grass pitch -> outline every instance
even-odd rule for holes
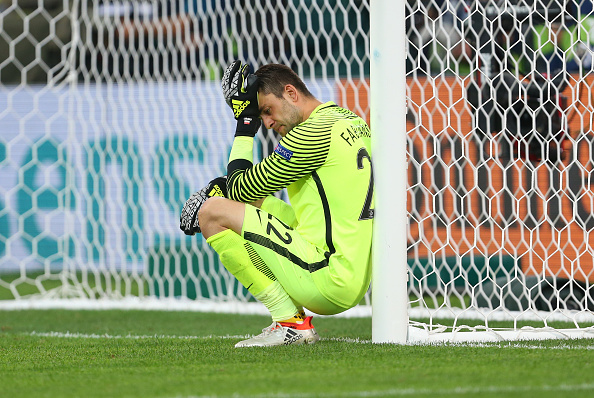
[[[317,345],[262,348],[236,349],[232,346],[247,334],[257,333],[271,321],[266,317],[173,312],[115,311],[0,311],[0,397],[257,397],[384,397],[397,396],[432,397],[450,396],[463,397],[578,397],[594,395],[594,340],[555,341],[470,345],[406,346],[371,344],[371,319],[315,318],[314,322],[322,339]]]

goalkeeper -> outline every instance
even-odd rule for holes
[[[352,112],[331,102],[322,103],[313,96],[299,77],[288,67],[276,64],[265,65],[253,74],[248,74],[248,66],[236,60],[227,68],[222,81],[223,93],[238,122],[228,164],[227,177],[219,177],[187,201],[182,211],[180,227],[187,234],[201,233],[219,255],[222,263],[271,313],[273,323],[259,335],[238,343],[236,347],[314,343],[320,339],[309,317],[305,316],[304,307],[314,313],[328,315],[340,313],[358,304],[368,289],[370,281],[373,210],[373,175],[371,163],[370,131],[365,121]],[[253,139],[263,121],[265,127],[276,131],[282,137],[274,152],[259,163],[253,165]],[[290,205],[271,194],[287,187]]]

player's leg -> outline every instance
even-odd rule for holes
[[[323,261],[324,255],[318,255],[316,250],[285,224],[267,213],[248,205],[222,199],[208,200],[201,210],[200,224],[207,241],[219,254],[224,265],[251,293],[269,309],[274,321],[271,326],[263,330],[262,335],[237,343],[237,347],[311,343],[316,342],[319,338],[311,322],[311,317],[303,319],[299,313],[303,310],[298,301],[304,300],[320,313],[335,313],[343,310],[328,302],[317,290],[309,274],[308,267],[298,268],[291,261],[266,247],[248,243],[238,235],[236,230],[241,223],[250,236],[271,233],[275,235],[270,241],[277,245],[283,242],[271,231],[287,227],[287,232],[296,235],[290,239],[296,243],[291,245],[290,257],[300,258],[315,263]],[[269,267],[270,263],[298,298],[290,297]],[[271,223],[264,223],[254,220],[263,214],[265,219],[270,219]],[[266,255],[267,259],[263,260],[258,254],[256,248]],[[246,227],[245,214],[249,214],[250,226]],[[293,314],[292,318],[287,320],[288,314]]]
[[[252,206],[222,198],[213,197],[207,200],[203,205],[199,213],[199,221],[202,232],[207,241],[219,255],[221,261],[227,270],[237,278],[240,283],[247,288],[249,292],[266,306],[270,312],[274,321],[289,320],[299,314],[302,309],[297,307],[289,296],[278,282],[274,275],[248,242],[241,237],[241,231],[243,224],[245,209]]]
[[[214,235],[227,229],[233,230],[240,235],[243,224],[245,204],[220,197],[214,196],[207,199],[203,204],[198,214],[200,228],[205,240]]]
[[[287,292],[298,308],[303,306],[317,313],[332,314],[346,310],[334,304],[322,295],[312,277],[313,273],[323,273],[328,271],[326,254],[319,250],[281,220],[262,210],[251,206],[246,206],[243,225],[243,237],[249,242],[279,283],[277,286]],[[275,322],[267,328],[263,329],[261,334],[237,343],[236,347],[267,346],[286,344],[315,343],[319,337],[311,322],[311,317],[306,317],[302,320],[295,317],[290,320]],[[265,302],[269,301],[268,290],[255,297],[260,301]],[[275,296],[272,291],[270,297]]]

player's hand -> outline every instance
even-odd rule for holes
[[[233,111],[234,116],[237,121],[235,136],[241,136],[254,137],[261,125],[260,114],[258,103],[258,80],[257,76],[248,72],[249,68],[248,64],[243,65],[237,60],[229,65],[224,74],[222,81],[222,87],[225,100]]]
[[[245,117],[259,118],[260,114],[258,104],[258,77],[253,74],[249,74],[249,64],[242,65],[240,60],[236,60],[229,65],[224,74],[222,80],[222,89],[226,103],[232,108],[235,119],[239,119]]]
[[[227,189],[226,184],[227,180],[227,176],[222,176],[214,179],[205,187],[199,191],[194,193],[186,202],[182,210],[180,220],[180,229],[187,235],[193,235],[201,232],[200,226],[199,226],[198,213],[204,202],[209,198],[214,196],[227,197]]]

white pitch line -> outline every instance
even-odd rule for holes
[[[244,395],[240,394],[224,395],[183,396],[183,398],[310,398],[319,397],[323,398],[346,397],[374,397],[397,396],[412,396],[421,394],[426,395],[448,395],[471,394],[477,396],[481,394],[490,393],[498,394],[509,393],[564,392],[573,392],[594,390],[594,384],[590,383],[585,383],[576,385],[564,384],[556,386],[551,385],[533,386],[496,386],[474,387],[456,387],[448,389],[410,388],[378,390],[366,391],[354,391],[339,393],[317,393],[313,392],[309,393],[276,393],[252,395]]]
[[[130,335],[92,334],[63,332],[36,332],[25,333],[25,334],[31,336],[66,338],[81,338],[104,339],[176,339],[197,340],[220,339],[239,339],[252,337],[252,335],[217,335],[195,336],[162,335]],[[322,338],[322,340],[331,341],[336,341],[348,343],[363,344],[371,344],[371,340],[367,340],[348,338]]]
[[[103,339],[170,339],[193,340],[224,339],[230,339],[247,338],[251,336],[247,335],[220,335],[192,336],[164,335],[122,335],[100,334],[70,333],[72,332],[35,332],[25,333],[31,336],[65,338],[80,338]]]
[[[225,339],[243,339],[252,337],[252,335],[217,335],[195,336],[161,335],[130,335],[93,334],[62,332],[34,332],[24,334],[32,336],[63,338],[81,338],[104,339],[171,339],[194,340]],[[515,342],[502,342],[500,343],[439,343],[431,344],[437,347],[441,346],[474,348],[478,347],[491,348],[511,348],[541,350],[594,350],[594,346],[574,346],[563,344],[553,346],[525,345]],[[323,341],[335,341],[356,344],[373,344],[371,340],[367,340],[355,338],[343,338],[330,337],[320,339]]]

